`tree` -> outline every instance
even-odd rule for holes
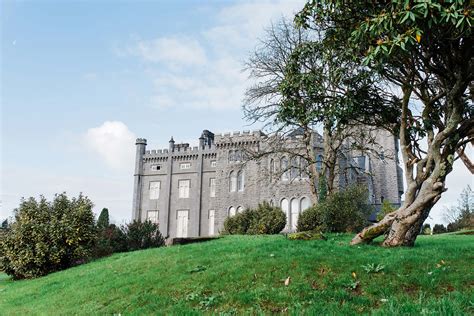
[[[366,131],[355,127],[359,122],[352,119],[359,116],[355,111],[364,109],[373,118],[384,93],[373,84],[375,80],[373,73],[356,64],[341,51],[336,54],[325,51],[319,41],[320,33],[312,36],[308,31],[296,28],[287,21],[283,20],[268,29],[265,37],[246,63],[246,69],[250,71],[250,76],[256,83],[247,89],[244,107],[245,118],[252,122],[265,122],[265,127],[275,134],[268,139],[269,147],[259,149],[258,153],[251,153],[250,156],[256,159],[276,153],[287,153],[305,161],[303,172],[308,173],[313,202],[334,192],[337,172],[342,173],[347,170],[338,170],[338,159],[356,146],[363,150],[362,139],[373,146],[374,138]],[[314,129],[319,126],[323,129],[324,154],[321,163],[323,168],[318,168],[314,148]],[[286,135],[301,135],[300,146],[288,145],[289,141]],[[343,118],[335,119],[334,112],[348,114]],[[280,172],[285,173],[295,166],[289,165],[285,168],[281,167]]]
[[[445,209],[444,220],[449,223],[448,226],[448,231],[456,231],[462,229],[468,229],[474,227],[474,193],[470,186],[467,186],[463,191],[458,201],[458,205],[450,208]]]
[[[8,221],[8,219],[6,219],[2,222],[1,227],[3,229],[7,229],[9,224]]]
[[[397,89],[401,97],[399,104],[401,116],[397,124],[388,124],[394,133],[399,135],[407,188],[403,205],[396,211],[388,214],[379,222],[363,230],[354,237],[352,244],[369,242],[379,235],[387,234],[383,246],[413,245],[430,210],[446,190],[445,183],[447,175],[452,171],[454,161],[461,157],[466,161],[465,147],[474,140],[474,108],[472,100],[474,89],[472,82],[474,78],[473,35],[471,26],[474,22],[472,1],[451,1],[437,2],[431,1],[350,2],[339,0],[314,0],[307,3],[295,19],[298,25],[318,31],[325,30],[324,41],[328,47],[343,47],[362,60],[365,67],[378,71],[388,86]],[[470,88],[471,100],[468,93]]]
[[[97,223],[97,227],[101,229],[107,228],[109,225],[109,212],[107,208],[103,208],[98,218]]]
[[[14,211],[15,219],[0,241],[1,265],[5,272],[17,279],[38,277],[56,271],[64,269],[83,262],[90,258],[96,237],[96,231],[94,225],[94,216],[92,210],[93,203],[87,198],[81,195],[77,198],[69,199],[64,193],[55,196],[54,200],[49,202],[42,195],[38,201],[32,197],[27,200],[23,199],[20,204],[19,208]]]

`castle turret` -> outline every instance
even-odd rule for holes
[[[134,186],[133,197],[132,212],[133,210],[132,219],[136,220],[140,219],[140,204],[142,184],[143,170],[143,159],[145,152],[147,143],[146,139],[138,138],[136,141],[136,156],[134,178]]]
[[[201,137],[199,137],[199,146],[200,150],[204,149],[205,143],[205,139],[204,134],[201,134]]]
[[[174,152],[175,145],[175,141],[174,140],[172,136],[169,142],[169,152]]]

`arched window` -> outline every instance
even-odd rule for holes
[[[281,180],[285,181],[289,180],[289,171],[288,160],[286,157],[282,157],[280,161],[281,170],[282,174],[281,176]]]
[[[231,206],[228,211],[229,217],[235,216],[236,215],[236,211],[235,207]]]
[[[322,155],[318,155],[316,159],[316,167],[318,171],[321,171],[322,169],[323,157]]]
[[[299,174],[298,158],[297,157],[293,157],[291,160],[291,180],[293,180],[297,178]]]
[[[230,192],[235,192],[237,189],[237,175],[235,171],[231,171],[229,176],[230,178],[230,186],[229,188]]]
[[[299,201],[295,198],[291,200],[291,228],[292,230],[296,230],[297,223],[299,214]]]
[[[306,197],[302,197],[300,201],[300,208],[301,212],[302,212],[307,209],[311,206],[310,199]]]
[[[245,209],[241,206],[240,205],[237,209],[237,213],[242,213],[244,210]]]
[[[244,174],[243,170],[239,170],[237,174],[237,190],[241,192],[242,191],[244,190]]]
[[[285,229],[288,230],[289,226],[289,204],[287,199],[285,198],[281,200],[280,205],[283,212],[285,213],[286,217],[286,222]]]
[[[300,159],[300,174],[301,178],[308,178],[308,163],[306,159]]]
[[[269,171],[269,176],[270,182],[272,182],[274,170],[275,168],[275,163],[273,159],[270,160]]]
[[[235,154],[233,150],[229,150],[228,158],[229,162],[231,162],[235,160]]]

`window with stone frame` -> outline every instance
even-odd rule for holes
[[[191,164],[190,162],[186,162],[184,163],[180,163],[180,169],[183,170],[189,169],[191,168]]]
[[[152,201],[153,200],[159,199],[160,195],[161,183],[160,181],[151,181],[149,184],[149,197]]]
[[[229,187],[229,191],[232,192],[236,192],[237,190],[237,175],[235,171],[231,171],[229,175],[230,180]]]
[[[179,198],[189,198],[190,188],[190,180],[178,180]]]
[[[297,157],[293,157],[291,160],[291,165],[290,174],[291,180],[294,180],[299,177],[299,166],[298,159]]]
[[[319,173],[322,169],[323,160],[323,156],[321,155],[317,155],[316,160],[316,168]]]
[[[158,224],[159,224],[159,216],[158,218],[159,213],[158,210],[148,210],[147,213],[147,220],[148,220],[153,223]]]
[[[281,172],[281,180],[285,181],[289,180],[289,171],[288,158],[284,157],[283,156],[280,160]]]
[[[214,178],[210,178],[210,197],[215,197],[216,195],[216,179]]]
[[[244,191],[244,187],[245,185],[244,180],[245,182],[244,172],[243,170],[239,170],[237,174],[237,190],[240,192]]]

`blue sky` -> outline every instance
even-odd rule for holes
[[[65,191],[71,196],[83,192],[94,201],[96,211],[108,206],[112,219],[119,223],[131,219],[131,206],[134,142],[136,137],[148,138],[149,149],[166,147],[171,135],[177,140],[195,144],[203,128],[218,132],[259,128],[248,124],[242,119],[241,104],[244,90],[249,84],[246,73],[242,71],[244,60],[255,46],[265,27],[283,16],[289,16],[302,7],[304,1],[104,1],[43,1],[1,2],[1,178],[1,218],[11,215],[11,210],[18,206],[21,196],[37,196],[42,193],[50,199],[54,193]],[[461,189],[473,180],[460,164],[451,178],[452,186],[435,211],[435,221],[442,206],[455,202]]]

